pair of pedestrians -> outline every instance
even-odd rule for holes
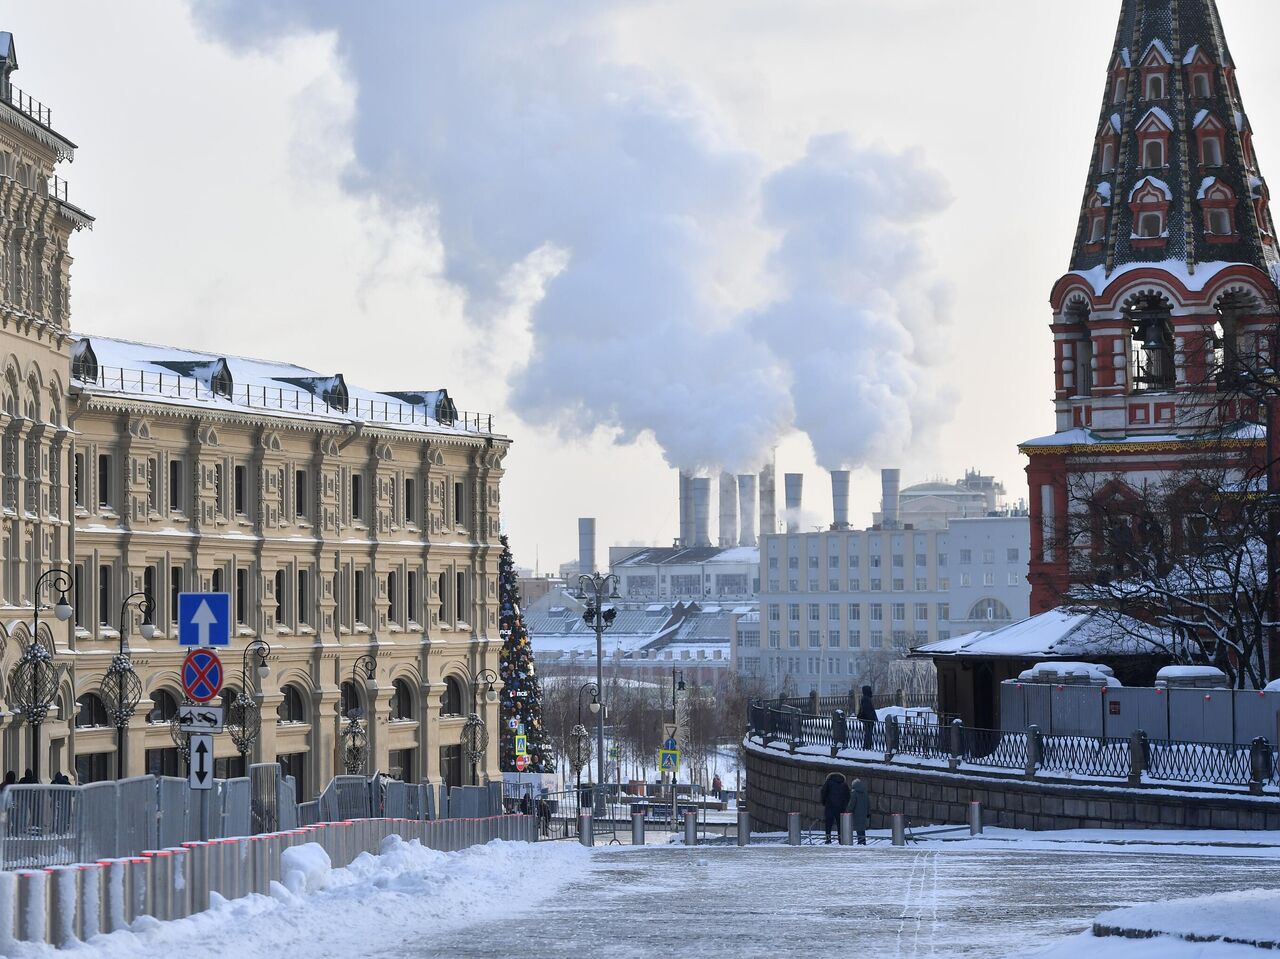
[[[832,772],[822,786],[820,796],[824,810],[825,842],[829,844],[832,840],[832,831],[836,826],[842,813],[849,812],[853,818],[853,827],[859,845],[866,845],[866,834],[869,818],[869,795],[866,784],[860,779],[854,779],[852,788],[841,773]]]

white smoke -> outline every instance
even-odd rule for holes
[[[509,406],[525,420],[570,431],[611,430],[623,442],[651,432],[672,464],[692,469],[754,470],[788,430],[808,432],[824,466],[856,465],[912,439],[930,397],[924,370],[942,302],[923,255],[919,222],[944,202],[942,186],[914,157],[858,148],[841,136],[816,139],[803,159],[772,175],[761,158],[721,132],[717,116],[693,92],[611,59],[610,15],[620,6],[607,0],[467,0],[388,0],[372,6],[325,0],[190,0],[202,21],[228,43],[265,46],[298,31],[332,33],[356,89],[355,165],[348,187],[377,197],[382,206],[431,220],[445,249],[449,278],[466,290],[478,334],[527,347],[510,380]],[[724,308],[711,279],[743,230],[768,230],[779,242],[769,264],[778,300],[746,315]],[[514,336],[502,323],[513,314],[527,327]]]

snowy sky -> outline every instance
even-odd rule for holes
[[[17,84],[54,108],[55,125],[82,148],[67,170],[73,199],[99,218],[74,244],[73,326],[80,330],[298,362],[376,389],[449,388],[460,408],[495,412],[515,442],[504,492],[504,519],[521,563],[549,568],[576,555],[576,516],[597,515],[600,545],[670,540],[677,530],[674,461],[742,468],[777,440],[779,471],[806,471],[806,506],[814,524],[830,521],[829,486],[817,463],[855,467],[852,510],[859,523],[877,506],[879,466],[901,465],[907,483],[980,466],[1022,496],[1026,485],[1015,443],[1052,430],[1048,290],[1067,265],[1119,0],[790,0],[553,0],[343,4],[333,0],[38,0],[6,7],[21,62]],[[1280,66],[1267,52],[1280,20],[1273,0],[1219,0],[1265,173],[1279,164]]]

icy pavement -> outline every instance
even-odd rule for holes
[[[564,892],[530,910],[510,896],[506,921],[465,927],[433,937],[401,958],[526,956],[544,959],[695,956],[699,959],[803,959],[854,954],[868,958],[1027,956],[1087,929],[1096,915],[1118,906],[1202,893],[1280,885],[1280,862],[1234,850],[1219,856],[1166,855],[1105,849],[1026,851],[949,843],[905,848],[777,847],[597,848],[587,874],[576,877]]]

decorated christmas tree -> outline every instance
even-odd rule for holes
[[[542,697],[534,666],[533,651],[522,618],[518,580],[507,536],[500,537],[503,549],[499,565],[500,606],[500,634],[503,640],[500,664],[500,674],[503,685],[501,696],[501,768],[505,771],[518,771],[515,747],[516,736],[522,731],[527,738],[527,757],[525,771],[550,772],[553,767],[551,752],[542,721]]]

